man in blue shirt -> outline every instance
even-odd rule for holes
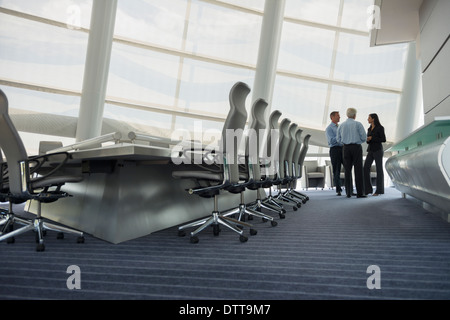
[[[336,192],[339,197],[342,191],[340,177],[341,166],[343,161],[342,148],[342,144],[337,142],[336,137],[338,126],[340,119],[340,115],[338,111],[333,111],[330,115],[331,122],[328,126],[325,131],[328,143],[329,148],[329,153],[332,166],[333,177],[333,181],[336,188]]]
[[[357,197],[359,198],[366,197],[364,193],[363,165],[362,148],[361,144],[365,142],[367,137],[365,130],[362,124],[355,120],[357,112],[355,108],[347,108],[347,115],[348,119],[341,124],[338,128],[336,138],[337,142],[343,144],[343,158],[345,173],[345,184],[347,197],[350,198],[352,194],[351,177],[353,167],[354,169],[355,179],[355,183],[357,191]]]

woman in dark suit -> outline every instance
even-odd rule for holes
[[[384,183],[383,160],[383,156],[384,152],[382,144],[384,142],[386,142],[385,131],[379,120],[377,113],[373,113],[368,116],[368,121],[370,125],[368,129],[367,136],[367,143],[368,145],[367,154],[364,165],[364,177],[365,195],[373,193],[373,196],[377,196],[384,193]],[[371,182],[370,171],[372,164],[375,159],[376,171],[377,176],[376,179],[376,190],[374,194]]]

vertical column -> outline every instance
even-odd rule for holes
[[[398,119],[395,140],[396,142],[403,139],[420,126],[420,117],[423,112],[421,77],[421,65],[420,60],[417,59],[416,54],[416,43],[413,42],[409,44],[408,54],[406,63],[403,88],[398,113]]]
[[[265,99],[269,104],[268,110],[270,111],[272,97],[275,80],[279,49],[282,28],[285,8],[285,0],[266,0],[265,3],[264,14],[262,22],[262,26],[257,63],[256,67],[255,80],[252,91],[252,103],[259,98]]]
[[[276,74],[280,42],[285,8],[285,0],[266,0],[264,10],[259,48],[254,83],[252,90],[252,98],[251,105],[259,98],[265,99],[268,103],[268,107],[266,110],[265,118],[267,124],[270,113],[272,105],[271,105]],[[257,190],[262,200],[266,197],[264,190]],[[251,123],[251,113],[249,113],[249,123]],[[266,140],[267,136],[262,139]]]
[[[78,142],[98,136],[101,134],[102,121],[110,61],[117,5],[117,0],[94,0],[92,11],[88,44],[84,75],[79,115],[76,136],[76,141]]]

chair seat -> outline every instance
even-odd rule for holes
[[[66,183],[75,183],[80,182],[84,179],[83,178],[82,176],[52,176],[50,177],[46,177],[45,179],[37,180],[39,179],[38,177],[36,181],[30,180],[32,190],[33,189],[37,189],[49,186],[55,186],[62,185]]]
[[[175,171],[171,173],[174,178],[185,179],[203,180],[221,182],[223,179],[222,174],[218,173],[198,170],[188,170],[184,171]],[[206,190],[202,192],[197,193],[199,197],[206,198],[210,198],[215,196],[220,193],[220,189],[215,189],[211,190]]]
[[[185,171],[176,171],[172,172],[172,176],[175,178],[193,179],[204,180],[210,180],[219,182],[223,180],[223,177],[221,173],[210,172],[206,171],[194,170],[187,170]]]
[[[309,179],[310,178],[324,178],[324,173],[320,172],[313,172],[311,173],[307,173]]]
[[[246,190],[246,185],[238,184],[234,185],[232,185],[224,189],[231,193],[236,194],[238,194]]]

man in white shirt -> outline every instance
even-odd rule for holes
[[[365,142],[367,137],[365,130],[362,124],[355,120],[357,112],[355,108],[347,108],[347,115],[348,119],[341,124],[338,128],[336,138],[337,142],[343,144],[343,157],[345,173],[345,184],[347,197],[350,198],[352,194],[351,177],[353,168],[354,168],[356,191],[357,189],[357,197],[360,198],[366,197],[364,193],[363,165],[362,148],[361,144]]]

